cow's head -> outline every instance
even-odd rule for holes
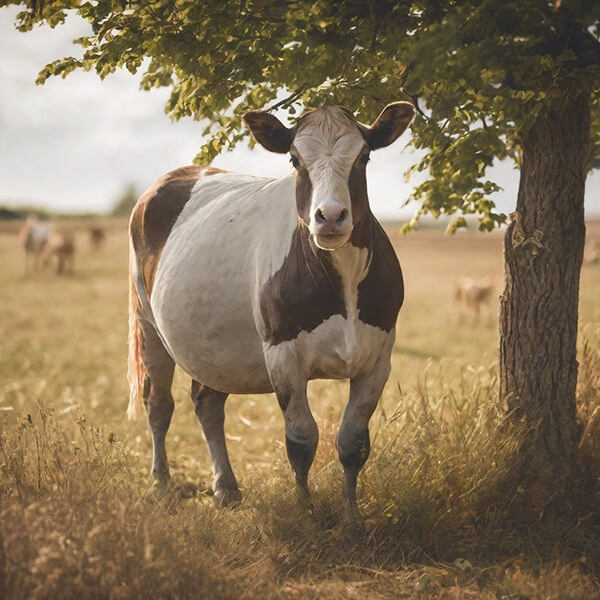
[[[244,120],[258,142],[268,150],[278,153],[290,153],[292,163],[297,172],[296,179],[296,195],[298,215],[307,226],[317,246],[325,250],[335,250],[348,241],[354,226],[369,210],[366,180],[366,166],[371,151],[387,146],[396,140],[406,129],[414,116],[414,106],[407,102],[397,102],[387,106],[370,127],[357,122],[351,112],[340,107],[326,106],[303,115],[293,128],[286,127],[274,116],[267,112],[253,111],[246,113]]]

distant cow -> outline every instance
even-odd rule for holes
[[[101,248],[104,243],[106,237],[105,232],[102,228],[96,226],[94,227],[90,227],[89,231],[90,237],[90,243],[92,250],[97,251]]]
[[[488,318],[490,317],[489,310],[489,303],[493,288],[493,281],[488,277],[477,280],[469,278],[462,278],[457,282],[455,292],[455,300],[459,306],[459,323],[466,319],[474,323],[480,320],[481,306],[485,304],[488,308]]]
[[[57,273],[61,274],[68,271],[72,273],[74,269],[75,239],[72,231],[64,231],[60,232],[54,232],[49,238],[44,248],[42,256],[44,269],[55,260]]]
[[[23,249],[25,257],[25,275],[29,272],[30,268],[35,271],[39,268],[40,258],[48,241],[51,234],[51,226],[47,223],[40,222],[37,215],[32,214],[28,216],[19,236],[19,242]]]

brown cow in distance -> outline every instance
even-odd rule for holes
[[[74,256],[76,248],[75,243],[75,237],[73,231],[62,231],[58,232],[54,232],[50,237],[47,242],[42,255],[44,269],[54,260],[56,263],[56,270],[57,274],[62,274],[68,272],[73,274],[74,268]]]
[[[455,300],[458,305],[458,318],[459,322],[469,321],[474,324],[480,322],[481,312],[481,306],[486,305],[488,314],[488,321],[491,321],[490,306],[490,301],[494,285],[493,281],[489,276],[481,279],[463,278],[457,282],[455,290]]]
[[[105,231],[100,227],[96,226],[92,226],[89,230],[90,240],[90,245],[93,251],[99,251],[104,244],[106,237]]]

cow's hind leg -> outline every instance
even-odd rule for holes
[[[170,424],[174,406],[171,390],[175,364],[173,360],[167,352],[152,325],[145,321],[140,320],[144,339],[142,358],[146,371],[146,376],[144,380],[144,399],[147,409],[148,422],[151,430],[153,441],[153,452],[152,475],[158,485],[164,485],[169,481],[170,477],[165,444],[166,436]]]
[[[227,450],[224,429],[224,406],[228,394],[216,391],[203,385],[196,381],[192,381],[191,396],[209,448],[214,470],[214,502],[217,507],[223,507],[240,501],[242,497],[236,478],[232,470]]]

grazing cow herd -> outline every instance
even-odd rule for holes
[[[75,232],[69,228],[55,229],[49,222],[43,221],[35,214],[31,214],[27,218],[19,234],[19,243],[24,253],[24,274],[28,275],[38,271],[46,269],[54,265],[57,274],[72,274],[74,270],[74,261],[76,250]],[[97,226],[89,227],[90,246],[93,251],[98,252],[104,243],[106,236],[104,229]]]

